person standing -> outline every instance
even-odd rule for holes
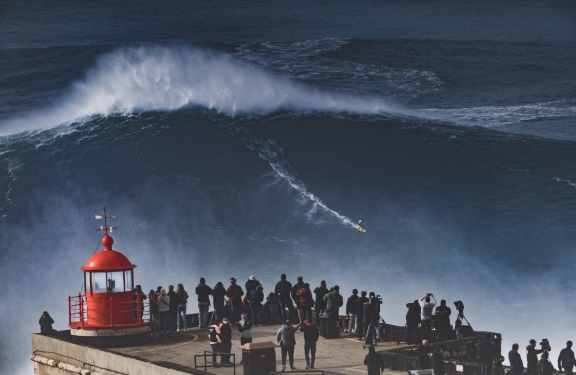
[[[282,321],[291,320],[291,316],[294,311],[294,308],[291,297],[292,285],[286,278],[286,274],[281,274],[281,280],[275,285],[275,292],[280,305]],[[286,309],[288,309],[288,316],[286,316]]]
[[[315,306],[316,320],[316,324],[319,324],[320,320],[320,314],[322,314],[326,308],[326,304],[323,298],[329,292],[325,280],[322,280],[319,286],[314,289],[315,297]]]
[[[285,324],[278,330],[277,335],[277,341],[281,347],[282,357],[282,371],[285,371],[286,367],[286,356],[288,355],[291,370],[295,370],[294,363],[294,348],[296,344],[295,336],[295,332],[300,328],[300,324],[294,327],[291,325],[290,320],[286,320]]]
[[[262,312],[262,303],[264,299],[263,289],[262,285],[258,285],[255,289],[251,290],[249,299],[250,309],[252,312],[252,317],[254,324],[254,326],[263,325]]]
[[[297,282],[293,287],[291,294],[291,296],[296,306],[298,318],[301,325],[302,321],[303,323],[302,313],[300,303],[300,299],[298,295],[298,293],[304,286],[303,278],[302,276],[298,276],[297,278]]]
[[[231,349],[232,345],[232,330],[230,324],[229,318],[224,318],[220,326],[220,330],[219,334],[220,338],[220,346],[222,355],[221,356],[221,364],[231,365],[230,358]]]
[[[347,329],[350,337],[354,335],[356,329],[357,311],[356,307],[356,303],[358,299],[358,290],[353,288],[352,295],[347,299],[346,310],[346,314],[349,320],[349,325]]]
[[[337,285],[333,287],[333,290],[324,296],[324,300],[326,303],[326,307],[325,314],[329,314],[326,321],[325,338],[335,338],[339,336],[339,330],[337,326],[338,321],[339,317],[339,309],[343,304],[343,299],[339,292],[339,286]]]
[[[528,346],[526,347],[527,363],[527,373],[533,375],[538,375],[538,370],[537,366],[538,362],[538,358],[537,355],[543,353],[544,349],[535,349],[536,344],[536,340],[531,339]]]
[[[208,327],[209,322],[208,319],[208,315],[210,304],[210,296],[213,292],[212,288],[206,285],[204,277],[202,277],[195,291],[197,295],[198,305],[199,315],[198,313],[199,321],[199,325],[200,329],[204,329]]]
[[[174,290],[174,286],[169,284],[169,290],[168,295],[170,299],[169,320],[169,330],[172,332],[176,332],[177,330],[178,310],[179,300],[178,296]]]
[[[540,359],[537,364],[538,374],[541,375],[552,375],[556,373],[556,371],[549,359],[549,354],[547,350],[545,350],[542,354]]]
[[[491,335],[487,334],[485,338],[479,345],[479,358],[481,373],[481,375],[490,375],[492,366],[493,358],[493,349],[491,341]]]
[[[435,311],[436,319],[436,326],[438,341],[444,341],[449,339],[450,329],[450,320],[451,310],[446,304],[446,300],[441,300],[440,306],[436,307],[436,313]]]
[[[230,320],[231,324],[235,324],[239,321],[240,315],[242,312],[242,297],[244,293],[243,289],[238,285],[236,283],[236,278],[230,278],[231,284],[228,288],[227,294],[229,301],[231,311],[230,312]]]
[[[40,333],[43,334],[47,335],[57,333],[57,331],[52,328],[52,324],[54,324],[54,320],[51,318],[50,314],[46,311],[44,311],[41,316],[39,320],[40,329]]]
[[[409,309],[406,315],[407,337],[406,344],[416,344],[421,342],[421,337],[420,326],[419,328],[421,317],[420,318],[421,309],[417,299],[413,303],[409,303],[405,306]]]
[[[357,317],[356,330],[357,336],[360,341],[363,339],[365,331],[364,318],[364,305],[368,302],[368,298],[366,297],[367,293],[366,291],[361,291],[361,295],[356,301],[356,311]]]
[[[250,276],[248,280],[245,284],[246,294],[247,298],[249,299],[250,294],[252,290],[255,290],[260,283],[255,277],[253,274],[252,276]]]
[[[298,291],[299,303],[301,312],[299,316],[301,320],[300,323],[303,324],[305,320],[312,322],[313,320],[312,314],[312,310],[313,299],[309,284],[305,283],[303,287]]]
[[[431,359],[433,372],[433,375],[444,375],[446,374],[444,361],[443,358],[442,352],[440,349],[436,349],[431,355]]]
[[[304,343],[305,356],[307,364],[306,369],[314,369],[316,349],[316,345],[319,338],[319,330],[317,325],[312,321],[305,321],[303,325],[299,329],[304,333],[304,337],[305,345]]]
[[[380,299],[376,296],[374,292],[370,292],[368,303],[364,305],[365,322],[366,328],[366,336],[365,345],[371,345],[378,341],[379,335],[379,329],[380,307]]]
[[[523,362],[519,353],[518,354],[519,345],[516,343],[512,345],[512,349],[509,353],[508,356],[510,365],[510,369],[509,374],[512,375],[522,375],[524,370]]]
[[[141,320],[143,315],[144,309],[144,302],[147,298],[146,294],[142,291],[141,285],[136,285],[135,289],[133,291],[133,298],[134,304],[133,302],[134,310],[134,317],[139,323]]]
[[[252,326],[252,322],[247,320],[247,314],[243,313],[241,315],[241,319],[238,325],[238,330],[241,334],[240,339],[241,346],[242,346],[247,343],[252,343],[252,334],[251,330]],[[243,357],[240,363],[241,365],[243,362]]]
[[[177,285],[176,292],[179,301],[177,313],[178,313],[177,320],[177,330],[180,330],[180,326],[184,331],[188,331],[186,314],[187,312],[187,300],[189,296],[181,283]],[[182,326],[180,323],[180,317],[182,320]]]
[[[221,350],[221,345],[222,341],[219,335],[220,333],[220,326],[221,322],[219,320],[215,320],[213,324],[208,329],[208,335],[210,344],[212,351],[212,361],[213,367],[219,367],[217,363],[217,355]]]
[[[276,300],[276,296],[272,291],[268,295],[267,300],[263,307],[263,321],[266,324],[274,324],[282,322],[281,315],[280,306],[277,299]]]
[[[420,370],[429,369],[432,367],[431,364],[430,354],[432,353],[428,340],[423,340],[422,342],[417,348],[418,366]]]
[[[425,296],[420,299],[419,303],[421,307],[421,326],[422,338],[428,340],[430,339],[431,327],[431,319],[433,314],[433,310],[437,303],[434,297],[434,294],[430,293],[431,294],[425,294]]]
[[[370,345],[369,352],[364,359],[364,363],[367,367],[368,375],[379,375],[384,372],[385,365],[384,361],[381,356],[377,354],[374,347]]]
[[[170,297],[166,293],[166,291],[163,287],[157,300],[158,304],[158,308],[160,316],[160,329],[162,337],[166,338],[170,336],[170,333],[168,325],[169,323],[170,301]]]
[[[558,359],[558,363],[559,371],[564,370],[566,375],[572,375],[573,371],[573,368],[576,364],[576,360],[575,355],[571,348],[573,344],[572,341],[568,341],[565,348],[560,352]]]
[[[150,289],[148,297],[150,302],[150,310],[152,317],[151,327],[152,335],[155,339],[158,335],[160,330],[160,320],[158,306],[158,294],[152,289]]]
[[[227,295],[227,291],[224,287],[222,282],[218,282],[214,288],[212,293],[213,299],[215,319],[222,321],[225,317],[229,317],[225,304],[225,299]]]

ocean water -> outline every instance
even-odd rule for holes
[[[346,297],[353,288],[373,290],[384,298],[383,316],[389,324],[404,324],[405,304],[430,291],[449,302],[464,300],[467,318],[475,329],[503,332],[505,353],[515,341],[522,347],[531,339],[549,338],[555,355],[576,334],[574,278],[576,223],[576,6],[574,2],[515,1],[377,2],[267,2],[127,3],[110,1],[84,4],[62,1],[54,4],[6,2],[0,7],[0,282],[9,292],[0,308],[5,324],[0,333],[0,373],[31,373],[29,333],[38,330],[37,320],[45,309],[55,318],[57,330],[67,327],[67,297],[81,291],[81,267],[98,248],[100,223],[92,218],[105,205],[116,218],[115,247],[137,265],[135,280],[146,289],[182,282],[189,290],[204,276],[211,285],[233,276],[241,280],[256,274],[268,293],[283,271],[293,280],[300,274],[313,285],[325,278],[329,285],[339,284]],[[361,233],[354,227],[361,218],[368,233]]]

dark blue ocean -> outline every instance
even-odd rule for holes
[[[104,205],[116,217],[115,247],[137,265],[135,280],[146,289],[182,283],[191,290],[203,276],[210,285],[256,275],[269,293],[282,272],[317,285],[324,278],[330,285],[339,284],[346,298],[354,287],[383,295],[383,317],[391,324],[404,325],[405,304],[429,292],[449,302],[464,300],[467,318],[475,329],[503,332],[505,353],[515,341],[523,348],[531,338],[549,338],[555,358],[567,339],[576,339],[575,298],[576,194],[576,3],[572,1],[315,1],[122,2],[114,1],[1,2],[0,7],[0,282],[6,293],[0,306],[0,373],[30,374],[31,332],[38,331],[38,318],[45,309],[56,319],[56,329],[67,329],[67,297],[81,292],[83,264],[98,248],[100,222],[94,219]],[[354,226],[361,218],[368,233],[360,233]]]

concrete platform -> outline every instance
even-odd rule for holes
[[[189,331],[172,334],[172,338],[164,339],[157,339],[151,344],[134,347],[111,349],[111,351],[134,357],[143,361],[155,363],[181,370],[187,369],[194,369],[194,354],[202,354],[204,350],[210,350],[209,342],[206,329],[193,328]],[[320,338],[317,345],[316,360],[315,366],[317,370],[324,370],[326,374],[355,374],[366,373],[366,367],[363,363],[364,358],[368,351],[364,349],[361,341],[346,336],[338,339],[326,339]],[[269,341],[276,343],[276,335],[279,325],[255,327],[252,330],[254,342]],[[303,333],[296,333],[295,367],[299,370],[304,370],[306,366],[304,351]],[[240,334],[233,325],[233,341],[232,352],[236,354],[236,363],[240,362],[242,355],[240,345]],[[233,374],[233,368],[213,368],[210,363],[206,372],[217,374]],[[379,343],[376,351],[401,348],[407,345],[396,345],[396,343]],[[281,350],[276,348],[277,370],[281,371]],[[242,365],[236,364],[236,374],[243,374]],[[204,369],[204,358],[198,358],[198,365],[202,365],[200,371]],[[395,372],[387,370],[388,374],[403,374],[406,372]],[[207,360],[211,362],[211,356]]]

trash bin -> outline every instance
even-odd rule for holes
[[[270,372],[276,372],[276,357],[275,348],[280,346],[272,342],[254,342],[252,343],[248,343],[242,346],[242,351],[243,369],[244,375],[269,375]]]

